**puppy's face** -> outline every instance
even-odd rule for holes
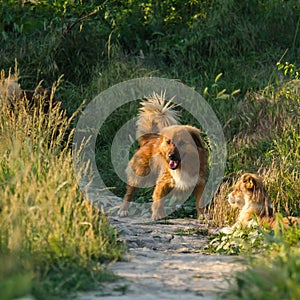
[[[234,208],[242,209],[245,205],[249,205],[251,202],[258,201],[258,197],[255,197],[257,192],[263,189],[262,184],[262,180],[258,176],[254,174],[247,173],[243,175],[242,176],[235,185],[233,190],[228,196],[228,201],[230,205]]]
[[[197,170],[196,175],[199,171],[199,158],[196,144],[192,134],[198,135],[199,137],[200,132],[195,128],[188,126],[171,126],[161,130],[162,140],[160,147],[160,151],[163,156],[168,163],[168,165],[171,170],[175,170],[179,169],[188,172],[192,169]],[[193,130],[197,130],[197,132],[193,132]]]

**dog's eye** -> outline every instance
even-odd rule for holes
[[[169,139],[167,140],[166,141],[167,144],[171,144],[171,140]]]

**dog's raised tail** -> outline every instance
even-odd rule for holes
[[[179,125],[179,120],[178,122],[179,117],[178,112],[173,109],[176,105],[171,103],[174,97],[167,102],[165,98],[165,93],[158,94],[154,92],[151,96],[145,98],[145,100],[141,102],[142,107],[139,110],[139,114],[138,119],[136,123],[137,127],[137,131],[136,136],[139,141],[142,136],[149,134],[157,134],[165,127],[173,125]]]

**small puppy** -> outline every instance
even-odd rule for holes
[[[255,174],[247,173],[243,174],[235,185],[232,192],[228,196],[228,201],[232,208],[237,208],[240,210],[237,222],[244,227],[248,227],[251,220],[256,216],[260,226],[265,225],[270,227],[274,227],[276,223],[276,219],[274,213],[274,209],[266,190],[263,186],[263,182],[261,178]],[[284,217],[283,222],[286,227],[292,224],[295,225],[299,222],[299,218],[293,217]]]
[[[165,103],[164,95],[159,95],[154,93],[151,97],[145,99],[139,111],[139,115],[137,123],[137,136],[140,148],[136,152],[130,161],[127,168],[127,184],[126,193],[122,204],[119,211],[119,216],[123,217],[127,216],[130,202],[132,200],[134,191],[139,187],[154,185],[152,211],[152,219],[155,220],[166,217],[164,209],[164,201],[167,196],[172,196],[178,199],[183,198],[185,194],[194,191],[196,199],[196,206],[198,214],[202,213],[204,205],[201,201],[201,197],[205,186],[207,170],[207,155],[206,150],[200,136],[200,130],[194,127],[187,125],[179,125],[177,114],[170,102]]]

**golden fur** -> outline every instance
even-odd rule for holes
[[[172,106],[169,102],[165,104],[164,95],[153,94],[153,96],[144,101],[140,110],[137,125],[137,136],[140,147],[136,152],[130,161],[127,168],[127,187],[123,202],[119,211],[119,216],[123,217],[128,215],[129,204],[132,199],[134,191],[139,187],[154,185],[152,211],[152,219],[157,220],[165,217],[164,204],[164,198],[172,191],[173,196],[177,198],[184,197],[184,194],[190,191],[194,191],[196,199],[196,204],[198,215],[202,210],[204,205],[201,203],[201,197],[204,190],[207,170],[207,156],[205,148],[200,138],[200,130],[190,125],[178,125],[178,117]]]
[[[245,173],[240,178],[235,185],[232,192],[228,195],[228,201],[233,208],[237,208],[240,210],[237,222],[241,224],[243,227],[247,227],[250,221],[256,216],[258,221],[259,225],[266,225],[270,227],[274,227],[276,223],[276,219],[274,213],[274,209],[267,192],[264,188],[262,178],[261,178],[255,174]],[[298,223],[299,219],[295,217],[286,217],[282,219],[285,226]]]

